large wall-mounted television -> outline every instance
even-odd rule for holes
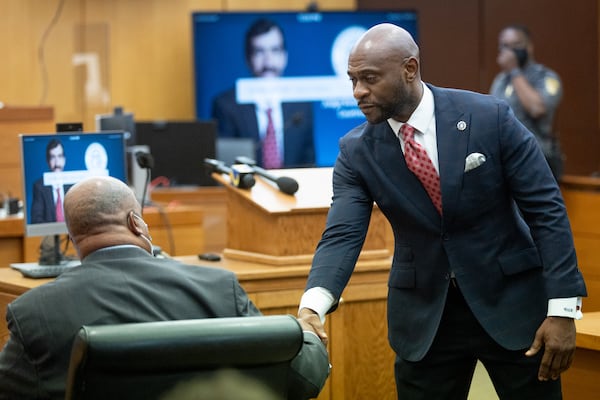
[[[63,198],[70,187],[81,180],[91,176],[112,176],[127,183],[127,173],[125,140],[123,132],[72,132],[53,134],[20,134],[24,203],[25,236],[42,236],[59,235],[67,233],[65,221],[57,221],[56,200],[59,195]],[[51,165],[58,168],[52,170]]]
[[[312,133],[314,140],[315,166],[332,166],[338,153],[338,139],[351,128],[365,121],[352,96],[352,87],[347,75],[347,57],[351,47],[362,33],[372,26],[384,22],[396,24],[406,29],[418,40],[417,14],[413,11],[325,11],[317,12],[193,12],[193,38],[196,114],[199,119],[213,118],[213,101],[219,94],[235,88],[236,103],[251,104],[261,100],[261,96],[274,96],[283,102],[309,102],[312,106]],[[263,17],[275,22],[282,28],[287,54],[287,63],[282,77],[268,80],[253,77],[246,62],[245,47],[245,36],[250,26]],[[218,125],[223,126],[223,121],[217,121]]]

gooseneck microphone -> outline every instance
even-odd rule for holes
[[[250,166],[257,174],[273,182],[277,185],[280,191],[287,194],[292,195],[298,190],[299,186],[297,181],[293,178],[284,176],[280,177],[274,176],[264,169],[256,165],[256,161],[248,157],[242,156],[238,156],[235,160],[236,163],[243,164]]]
[[[154,160],[153,156],[149,153],[141,151],[137,151],[135,154],[136,160],[140,168],[148,169],[152,169],[154,166]]]
[[[233,186],[243,189],[248,189],[255,185],[254,172],[249,166],[237,166],[227,167],[223,161],[209,158],[204,158],[204,167],[211,173],[216,172],[228,175]]]
[[[139,151],[135,153],[136,161],[139,167],[146,170],[146,181],[144,186],[141,200],[142,210],[143,215],[143,208],[146,203],[147,189],[149,185],[151,177],[151,171],[154,166],[154,159],[151,153],[143,152],[144,151]]]

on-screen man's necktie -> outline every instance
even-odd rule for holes
[[[272,117],[272,110],[270,107],[267,111],[267,128],[265,137],[263,143],[262,163],[264,168],[281,168],[282,164],[277,143],[274,125]]]
[[[63,222],[64,220],[63,208],[60,189],[58,186],[56,189],[57,193],[56,206],[55,212],[56,210],[56,221],[59,222]]]
[[[407,124],[403,124],[400,131],[404,144],[404,153],[406,162],[409,169],[418,177],[440,215],[442,214],[442,201],[439,176],[431,160],[428,156],[426,150],[418,143],[414,139],[414,127]]]

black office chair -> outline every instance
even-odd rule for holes
[[[157,399],[176,384],[197,377],[207,376],[222,368],[235,369],[262,381],[281,397],[286,398],[291,361],[301,349],[303,342],[302,328],[293,316],[260,316],[255,317],[221,318],[154,322],[82,327],[74,342],[68,374],[65,399],[69,400],[116,399]]]

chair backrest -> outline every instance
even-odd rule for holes
[[[254,377],[268,385],[277,394],[285,399],[290,363],[302,347],[303,339],[302,328],[293,316],[272,316],[243,317],[151,322],[96,326],[83,326],[74,340],[66,387],[66,399],[156,399],[179,382],[200,376],[207,376],[221,368],[236,369]]]

